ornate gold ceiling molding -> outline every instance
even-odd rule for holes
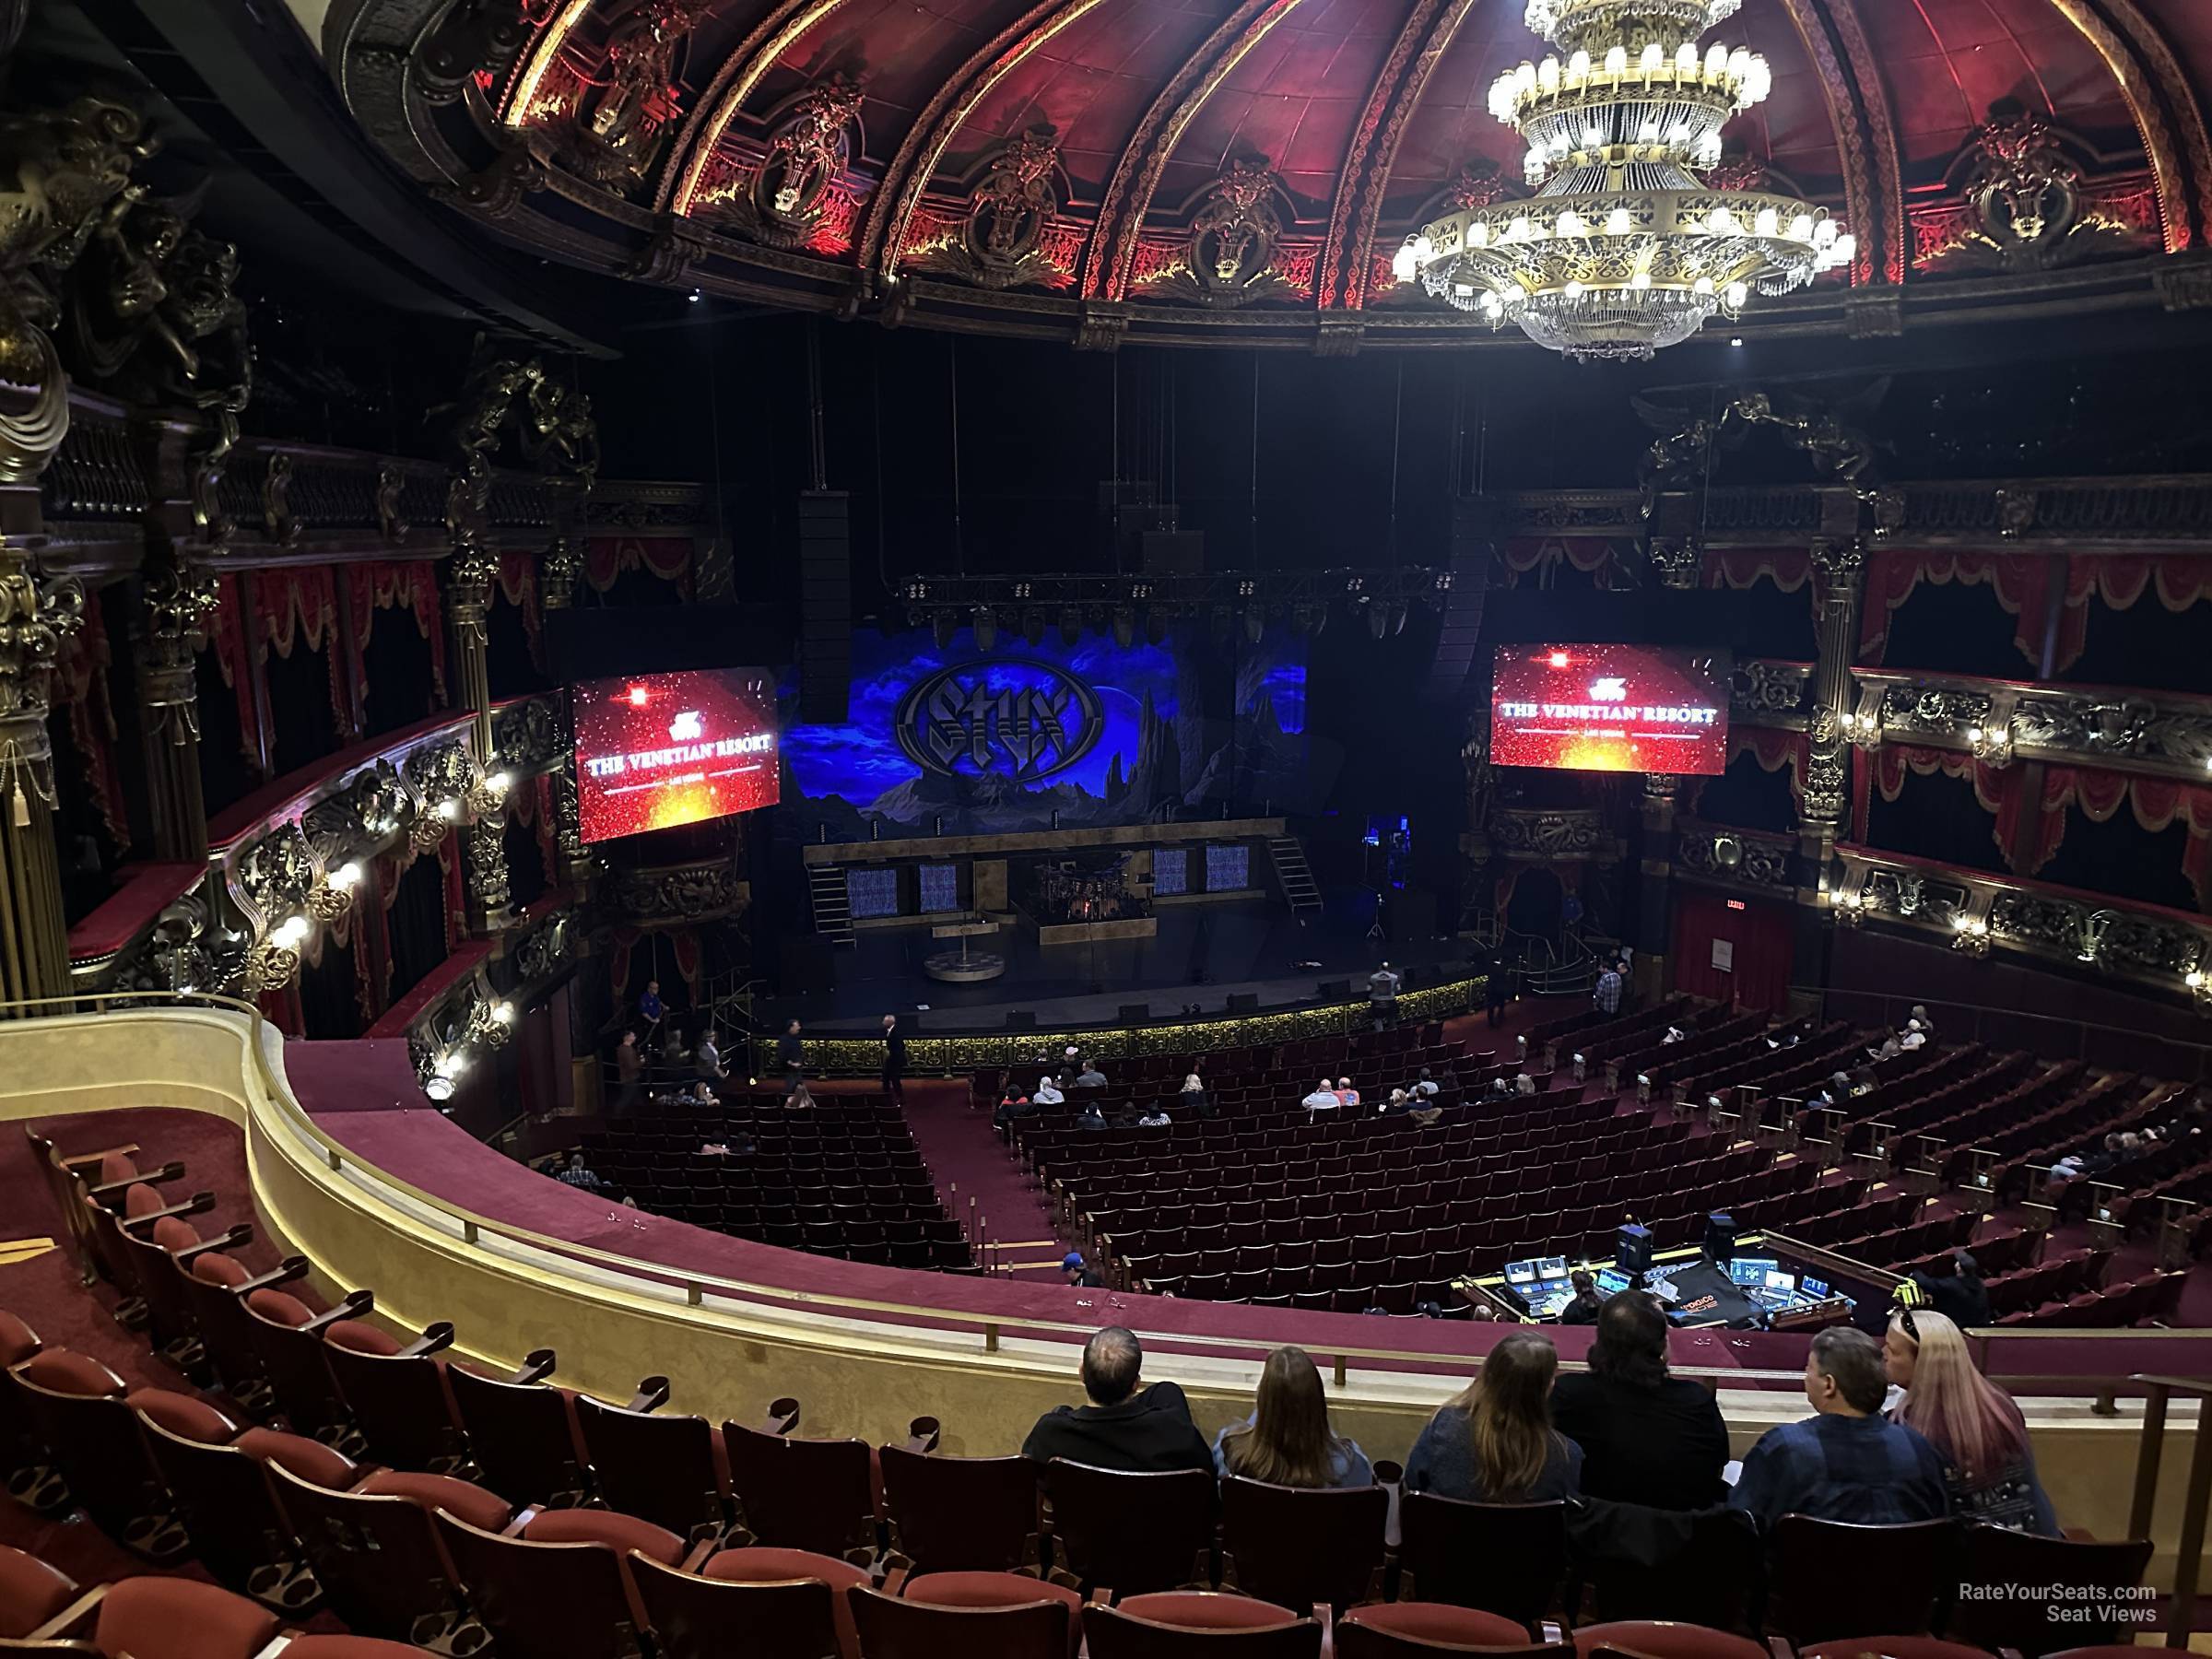
[[[1860,248],[1851,274],[1854,286],[1902,283],[1909,246],[1895,126],[1878,65],[1851,0],[1784,0],[1790,18],[1817,68],[1843,165],[1847,219]]]
[[[895,275],[909,225],[947,147],[982,100],[1025,59],[1098,5],[1100,0],[1043,0],[969,58],[931,100],[908,132],[877,191],[863,227],[856,256],[861,272],[887,279]]]
[[[1476,0],[1421,0],[1406,19],[1373,87],[1354,133],[1332,204],[1331,218],[1315,294],[1319,308],[1360,309],[1366,296],[1382,201],[1404,130],[1424,94],[1429,80]]]
[[[2132,0],[2052,0],[2053,5],[2091,44],[2119,85],[2141,135],[2157,189],[2168,253],[2184,252],[2212,233],[2212,142],[2195,93],[2167,42]]]
[[[749,96],[771,67],[842,2],[839,0],[785,0],[742,40],[722,65],[680,132],[656,185],[654,211],[688,214],[693,198],[720,144]]]
[[[1192,119],[1245,56],[1300,0],[1244,0],[1186,61],[1148,108],[1118,160],[1095,223],[1078,291],[1087,299],[1120,300],[1126,295],[1141,231],[1160,176]]]

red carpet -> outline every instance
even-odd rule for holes
[[[1013,1277],[1057,1280],[1056,1257],[1063,1252],[1048,1208],[994,1131],[989,1110],[970,1105],[970,1086],[962,1079],[920,1079],[906,1083],[904,1115],[946,1208],[968,1229],[971,1238],[1006,1246],[1003,1260],[1010,1266],[1027,1262],[1035,1265],[1015,1267]]]

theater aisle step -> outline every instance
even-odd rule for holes
[[[1047,1206],[1027,1182],[1016,1159],[995,1134],[988,1110],[970,1106],[967,1079],[908,1079],[905,1084],[905,1117],[947,1212],[967,1222],[978,1217],[989,1240],[1006,1241],[1008,1265],[1021,1264],[1018,1277],[1057,1277],[1036,1266],[1063,1253]]]

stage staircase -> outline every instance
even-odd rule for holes
[[[1295,913],[1322,911],[1322,898],[1299,840],[1290,836],[1270,838],[1268,844],[1271,860],[1278,881],[1290,909]]]
[[[854,937],[844,871],[840,866],[809,866],[809,890],[815,931],[838,945],[852,945]]]

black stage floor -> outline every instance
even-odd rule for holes
[[[1313,1003],[1318,981],[1352,978],[1356,994],[1364,994],[1364,977],[1385,959],[1400,970],[1465,960],[1470,947],[1452,937],[1395,941],[1367,937],[1376,913],[1372,889],[1353,888],[1327,894],[1321,912],[1296,918],[1274,897],[1161,907],[1156,938],[1085,946],[1039,947],[1032,931],[1018,925],[972,944],[1009,959],[1005,976],[978,984],[947,984],[928,979],[920,969],[923,958],[947,947],[924,928],[861,932],[853,947],[833,952],[834,986],[827,993],[766,999],[759,1006],[763,1029],[775,1030],[794,1016],[814,1034],[874,1032],[885,1013],[899,1012],[911,1031],[942,1034],[1001,1030],[1008,1010],[1033,1012],[1040,1026],[1115,1022],[1122,1005],[1147,1001],[1155,1017],[1171,1017],[1194,1002],[1206,1014],[1222,1013],[1231,994],[1255,994],[1263,1009]]]

